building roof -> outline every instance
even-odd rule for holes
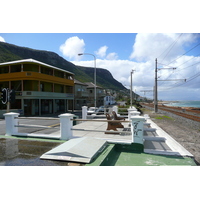
[[[87,86],[87,84],[86,84],[75,79],[74,78],[74,83],[77,84]]]
[[[22,63],[31,63],[29,62],[33,63],[38,64],[49,67],[56,69],[61,71],[66,72],[72,75],[74,75],[74,73],[68,71],[54,66],[50,65],[47,64],[33,59],[31,58],[27,59],[25,59],[14,61],[7,62],[3,63],[0,63],[0,66],[5,65],[15,64]]]
[[[87,88],[94,88],[95,86],[95,84],[91,82],[87,82],[84,84],[87,84]],[[103,88],[101,87],[97,85],[96,84],[96,88]]]

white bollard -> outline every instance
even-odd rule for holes
[[[135,143],[143,144],[143,137],[144,129],[143,131],[144,126],[145,118],[141,116],[134,116],[132,117],[131,118],[131,122],[132,120],[131,126],[132,138],[132,142]]]
[[[128,119],[130,122],[131,118],[131,112],[136,111],[138,110],[136,108],[132,106],[132,108],[131,106],[128,110]]]
[[[72,130],[71,130],[73,126],[73,122],[72,120],[74,116],[73,114],[67,113],[65,114],[63,114],[59,115],[60,119],[60,130],[61,138],[59,139],[64,140],[68,140],[72,138],[73,134]]]
[[[82,119],[85,119],[83,120],[87,119],[87,108],[89,107],[85,106],[82,106]]]
[[[18,127],[15,127],[15,125],[18,125],[18,121],[17,117],[21,114],[17,113],[12,112],[4,114],[5,118],[6,126],[6,134],[7,136],[16,135],[18,134]]]
[[[130,118],[134,116],[139,116],[141,113],[138,111],[131,111],[130,114]]]
[[[113,106],[113,112],[114,110],[117,115],[118,115],[118,106]]]

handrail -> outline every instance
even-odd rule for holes
[[[19,125],[13,125],[16,127],[31,128],[39,128],[52,129],[50,128],[55,129],[59,129],[59,128],[48,126],[34,125],[27,125],[21,124]]]
[[[30,119],[43,120],[58,120],[61,118],[57,118],[45,117],[15,117],[15,119]]]
[[[99,122],[118,122],[125,123],[123,122],[128,123],[132,122],[128,120],[127,121],[117,120],[104,120],[92,119],[94,120],[90,119],[71,119],[71,121],[86,121]]]
[[[70,130],[83,131],[87,131],[100,132],[114,133],[125,133],[129,134],[132,132],[130,131],[115,131],[103,130],[105,131],[97,130],[83,129],[77,129],[73,128]]]

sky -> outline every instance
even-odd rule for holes
[[[200,34],[196,33],[0,33],[0,41],[34,49],[52,51],[56,53],[65,59],[77,65],[89,67],[94,67],[94,55],[96,59],[96,67],[106,69],[110,71],[115,79],[122,83],[125,87],[130,88],[130,81],[131,71],[134,70],[132,77],[133,89],[137,94],[149,98],[153,98],[153,89],[155,82],[155,59],[157,58],[158,66],[158,99],[163,100],[200,100]],[[78,56],[79,53],[88,53],[93,55],[88,55]]]
[[[9,16],[4,8],[0,14],[1,23],[0,32],[0,41],[34,49],[51,51],[56,53],[65,59],[77,65],[89,67],[94,67],[94,57],[90,55],[77,56],[80,53],[88,53],[94,55],[96,59],[96,67],[106,69],[110,71],[115,79],[122,83],[125,87],[130,88],[130,79],[131,71],[135,70],[132,76],[133,80],[133,89],[137,94],[149,98],[153,98],[153,89],[155,82],[155,60],[157,57],[158,63],[158,100],[200,100],[200,32],[194,28],[195,19],[198,19],[198,8],[196,0],[191,0],[191,4],[186,4],[182,1],[180,9],[179,1],[173,1],[173,7],[170,0],[163,4],[156,0],[150,2],[145,0],[133,4],[132,1],[126,0],[122,2],[108,1],[93,5],[92,1],[88,0],[84,1],[74,1],[67,4],[67,6],[61,4],[62,0],[54,1],[48,1],[48,10],[44,1],[36,1],[30,6],[28,10],[20,8],[15,9],[21,0],[17,3],[13,1],[13,8]],[[5,1],[3,7],[9,7],[10,2]],[[14,13],[14,17],[8,18],[12,14]],[[29,20],[25,23],[26,18]],[[89,7],[84,5],[92,5]]]

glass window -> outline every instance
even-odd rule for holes
[[[32,63],[29,64],[28,62],[27,64],[23,64],[23,71],[28,71],[35,72],[39,72],[39,65],[31,64]]]
[[[3,66],[1,67],[0,68],[0,74],[9,73],[9,66]]]
[[[17,64],[19,65],[13,65],[9,66],[11,67],[11,73],[17,72],[21,72],[21,64]]]
[[[41,66],[41,73],[49,75],[53,75],[53,69],[48,67]]]

